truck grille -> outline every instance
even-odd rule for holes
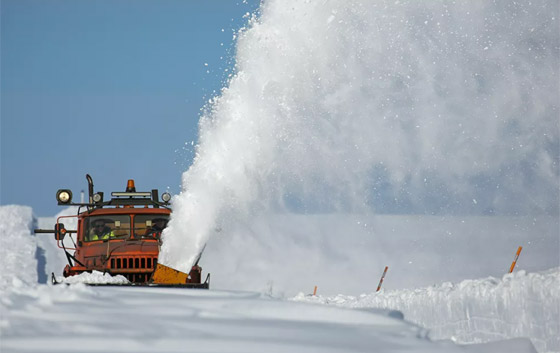
[[[137,283],[144,283],[148,281],[157,264],[157,257],[115,257],[110,259],[110,263],[111,273],[125,276],[130,282]]]
[[[149,269],[153,270],[157,264],[157,258],[147,257],[119,257],[115,258],[111,258],[111,269]]]

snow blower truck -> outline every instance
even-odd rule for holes
[[[129,281],[128,285],[167,286],[209,289],[209,273],[205,281],[201,282],[201,268],[198,264],[201,253],[188,274],[158,263],[158,256],[161,243],[161,233],[168,221],[171,213],[169,201],[172,196],[168,193],[162,193],[160,202],[158,189],[154,189],[149,192],[136,192],[134,180],[128,180],[125,192],[111,192],[111,200],[105,201],[103,192],[94,192],[93,182],[89,174],[85,176],[88,182],[89,202],[73,203],[71,189],[59,189],[55,195],[59,206],[78,206],[77,216],[59,216],[53,229],[36,229],[35,233],[53,233],[58,246],[65,252],[68,262],[63,271],[63,276],[67,277],[87,272],[98,271],[112,275],[122,275]],[[77,230],[67,230],[61,220],[65,218],[77,218]],[[63,241],[69,238],[72,242],[72,246],[66,246]],[[52,280],[54,284],[60,283],[52,273]]]

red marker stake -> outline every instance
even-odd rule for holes
[[[388,266],[386,266],[384,270],[383,274],[381,278],[378,286],[376,292],[378,292],[381,288],[383,281],[388,270]]]
[[[515,267],[517,261],[521,252],[522,248],[522,246],[519,246],[519,247],[516,254],[515,258],[510,268],[509,273],[512,273]]]

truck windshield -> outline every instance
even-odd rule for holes
[[[130,216],[126,215],[105,215],[101,216],[93,216],[85,219],[85,230],[84,241],[88,242],[91,241],[118,239],[125,239],[130,237]]]
[[[169,219],[169,215],[153,214],[152,215],[146,214],[140,215],[134,215],[134,234],[135,238],[154,238],[159,239],[161,235],[162,230],[166,227]]]

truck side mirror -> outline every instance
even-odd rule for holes
[[[63,240],[65,235],[67,232],[67,230],[65,228],[63,223],[57,223],[55,226],[55,230],[54,234],[55,240]]]

